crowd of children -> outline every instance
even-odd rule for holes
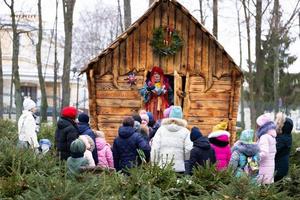
[[[197,127],[193,127],[190,131],[187,127],[188,123],[183,117],[182,107],[178,106],[171,106],[162,113],[165,118],[155,121],[152,113],[142,110],[137,114],[129,117],[125,117],[118,131],[118,135],[114,140],[112,147],[105,141],[105,132],[92,130],[89,125],[89,116],[84,113],[80,113],[73,107],[66,107],[62,109],[60,118],[57,123],[55,138],[55,146],[58,157],[62,160],[67,160],[68,175],[77,175],[82,167],[90,167],[113,168],[128,175],[127,169],[137,166],[144,162],[151,162],[163,167],[171,162],[175,172],[183,174],[192,174],[195,167],[215,164],[217,170],[225,170],[229,167],[232,167],[237,177],[248,176],[259,183],[268,184],[281,180],[288,172],[289,158],[292,142],[293,121],[282,113],[278,113],[274,122],[268,112],[256,118],[257,130],[244,130],[234,145],[230,148],[230,134],[227,130],[227,122],[222,122],[213,127],[212,132],[206,137],[202,135],[201,130]],[[18,123],[19,140],[18,145],[21,148],[39,148],[33,115],[36,105],[31,99],[24,99],[24,111]]]

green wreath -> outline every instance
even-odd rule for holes
[[[180,50],[183,45],[183,42],[181,38],[176,30],[170,31],[170,29],[171,28],[167,27],[164,29],[163,27],[159,27],[159,28],[154,29],[153,33],[153,37],[151,41],[150,42],[150,46],[151,44],[154,53],[161,56],[167,56],[174,55]],[[166,40],[165,34],[170,35],[168,34],[172,35],[169,37],[170,41],[168,40]]]

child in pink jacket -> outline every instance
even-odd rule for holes
[[[114,164],[113,157],[110,145],[106,142],[104,134],[102,131],[95,131],[96,139],[95,137],[97,151],[98,157],[98,166],[100,166],[106,168],[114,168]]]
[[[271,116],[269,113],[265,113],[257,118],[256,122],[258,126],[257,133],[256,131],[256,136],[258,139],[257,143],[260,149],[260,153],[259,154],[260,158],[259,171],[258,179],[259,183],[266,184],[270,184],[274,182],[275,161],[276,147],[276,126],[274,122],[272,121]]]
[[[230,160],[231,158],[231,151],[230,147],[229,142],[230,133],[224,130],[216,130],[218,131],[214,131],[208,135],[208,138],[212,148],[215,150],[217,165],[216,163],[216,167],[218,171],[223,170],[227,168]]]

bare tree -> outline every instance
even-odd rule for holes
[[[121,30],[119,31],[123,32],[124,30],[123,26],[123,22],[121,10],[120,0],[118,0],[118,12],[119,16],[118,21],[120,23],[118,23],[120,27]]]
[[[72,44],[72,40],[73,20],[73,13],[76,0],[62,0],[63,7],[64,23],[65,36],[64,55],[63,71],[62,80],[62,105],[61,107],[69,106],[70,102],[70,68],[71,64]]]
[[[124,21],[125,29],[127,29],[131,24],[131,0],[124,0]]]
[[[245,22],[247,34],[247,47],[248,61],[247,59],[249,75],[247,81],[249,85],[250,106],[251,123],[251,127],[254,128],[255,126],[255,119],[256,115],[254,103],[254,99],[253,80],[253,71],[251,57],[251,49],[250,26],[250,12],[248,8],[250,7],[249,5],[250,0],[242,0],[242,2],[245,18]]]
[[[45,83],[42,71],[41,51],[41,49],[43,37],[42,16],[41,1],[42,0],[38,0],[38,4],[37,2],[38,8],[38,17],[39,21],[38,36],[38,41],[36,45],[36,57],[38,73],[40,87],[41,93],[41,108],[40,106],[41,120],[42,122],[46,122],[47,120],[47,109],[48,107],[46,90],[45,85]]]
[[[149,0],[149,6],[151,6],[154,1],[155,0]]]
[[[84,66],[89,59],[97,55],[110,43],[114,40],[119,33],[118,28],[116,28],[120,25],[116,22],[118,18],[118,12],[116,8],[105,6],[105,7],[96,1],[96,5],[100,5],[96,7],[92,10],[85,10],[84,12],[80,13],[80,17],[78,22],[78,26],[74,27],[74,44],[73,48],[74,52],[74,57],[73,61],[75,66]]]
[[[256,94],[260,94],[261,95],[256,95],[256,99],[257,99],[255,107],[256,107],[256,114],[258,115],[262,114],[263,110],[263,104],[264,100],[263,99],[264,89],[264,85],[263,80],[264,82],[264,77],[263,60],[264,60],[261,47],[262,37],[261,39],[262,29],[261,25],[262,23],[262,0],[256,0],[256,11],[255,22],[256,27],[255,29],[256,33],[255,38],[255,58],[256,56],[255,64],[256,72],[258,76],[256,76],[256,85],[255,90]]]
[[[280,47],[278,42],[274,41],[274,62],[273,81],[274,105],[275,113],[277,113],[279,109],[278,100],[279,100],[279,96],[278,92],[279,88],[279,49]],[[277,39],[280,33],[279,26],[280,21],[279,4],[279,0],[274,0],[274,5],[273,12],[274,22],[272,26],[273,32],[277,37]]]
[[[57,51],[57,30],[58,12],[58,0],[56,0],[56,6],[55,23],[55,35],[54,52],[54,73],[53,90],[53,105],[52,116],[52,120],[54,124],[57,122],[57,78],[58,68]]]
[[[218,0],[213,0],[213,34],[217,39],[218,37]]]
[[[203,10],[203,0],[199,0],[199,4],[200,10],[199,8],[200,16],[200,20],[201,24],[205,25],[203,24],[205,24],[205,20]]]
[[[2,52],[1,37],[0,39],[0,119],[3,118],[3,109],[4,111],[3,100],[4,95],[3,92],[3,73],[2,66],[3,68],[2,61]]]
[[[13,80],[15,91],[15,95],[16,115],[16,119],[18,120],[21,114],[22,110],[22,103],[21,90],[19,72],[18,60],[19,50],[19,34],[17,28],[16,18],[14,8],[14,0],[11,0],[11,1],[10,5],[7,1],[8,0],[4,0],[5,3],[8,7],[10,9],[12,22],[13,38],[13,47],[12,64]]]
[[[240,13],[240,8],[238,4],[239,0],[236,0],[236,4],[237,18],[238,31],[239,45],[239,66],[241,69],[242,71],[242,39],[241,30]],[[242,83],[241,88],[241,94],[240,98],[241,110],[241,122],[243,129],[245,126],[245,116],[244,107],[245,109],[244,102],[244,88]]]

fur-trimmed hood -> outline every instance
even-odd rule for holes
[[[183,119],[173,118],[166,118],[162,120],[161,126],[165,126],[168,131],[172,132],[176,132],[183,128],[186,128],[187,126],[187,121]]]
[[[235,150],[239,152],[245,154],[243,155],[249,156],[247,157],[253,156],[259,153],[260,150],[257,144],[245,144],[242,142],[238,141],[233,148],[232,151],[236,151]]]
[[[209,138],[215,138],[221,136],[225,136],[230,137],[230,133],[228,131],[222,130],[217,130],[219,131],[215,131],[209,134],[208,137]]]

